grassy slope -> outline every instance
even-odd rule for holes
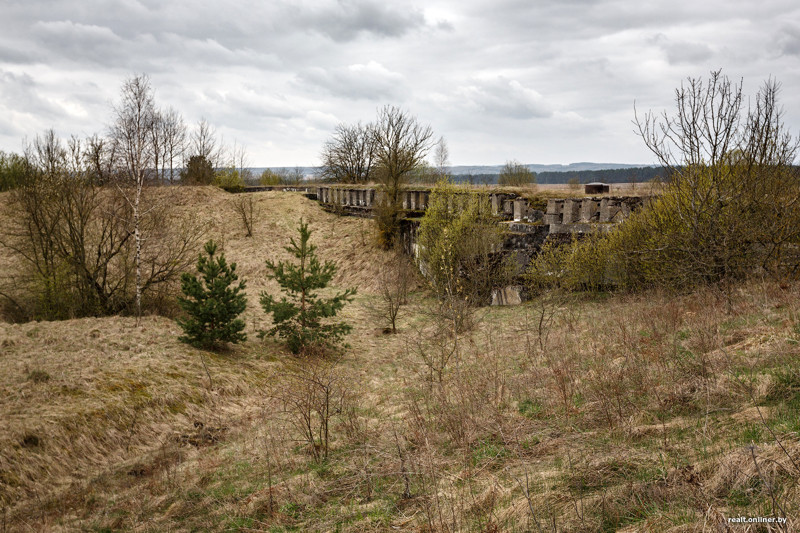
[[[800,286],[752,282],[739,288],[731,314],[712,292],[679,297],[651,294],[640,297],[612,296],[591,300],[570,298],[481,311],[477,330],[460,340],[457,357],[451,360],[442,383],[431,381],[416,347],[434,320],[424,312],[431,302],[417,292],[401,320],[399,336],[384,336],[366,306],[376,300],[378,266],[389,258],[371,246],[367,221],[334,217],[299,195],[273,192],[255,194],[261,214],[253,238],[246,238],[225,194],[209,188],[186,189],[181,210],[213,213],[211,232],[248,282],[248,343],[225,354],[205,354],[176,342],[178,329],[171,320],[148,316],[139,327],[129,318],[84,319],[57,323],[0,324],[0,419],[9,422],[0,426],[0,498],[12,530],[342,530],[504,530],[615,531],[700,531],[727,516],[800,516],[798,487],[800,382],[798,375]],[[354,408],[335,413],[331,459],[315,465],[275,400],[288,358],[275,343],[256,341],[253,332],[268,323],[256,304],[258,291],[277,288],[264,280],[263,258],[286,258],[283,248],[301,215],[310,222],[321,257],[340,261],[336,287],[358,286],[360,295],[344,312],[354,328],[341,376]],[[552,322],[539,333],[539,317],[552,315]]]

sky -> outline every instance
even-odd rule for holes
[[[245,146],[251,166],[317,166],[321,149],[338,123],[370,122],[384,104],[399,106],[447,140],[451,165],[498,165],[508,160],[544,164],[584,162],[650,164],[656,161],[633,130],[634,110],[674,110],[674,92],[688,77],[701,78],[718,69],[734,80],[743,80],[745,93],[752,96],[770,76],[782,84],[781,100],[790,132],[800,131],[800,3],[795,0],[674,0],[667,2],[620,0],[260,0],[0,0],[0,150],[21,152],[25,141],[52,127],[60,136],[105,134],[124,79],[140,74],[149,75],[158,106],[178,109],[190,126],[205,117],[225,143]]]

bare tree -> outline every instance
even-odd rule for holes
[[[450,164],[449,159],[449,150],[445,137],[441,136],[440,137],[436,144],[434,155],[434,165],[442,176],[447,176],[447,166]]]
[[[220,166],[220,162],[222,151],[221,144],[217,141],[215,129],[209,124],[204,117],[198,123],[195,130],[192,135],[191,147],[189,155],[202,157],[210,163],[212,167],[216,169]]]
[[[536,180],[536,174],[530,170],[527,166],[515,160],[511,160],[506,162],[498,177],[498,181],[499,185],[516,186],[522,186],[535,184]]]
[[[338,124],[332,138],[325,143],[321,156],[322,160],[321,177],[329,181],[343,183],[357,183],[368,182],[371,178],[374,156],[374,138],[371,125],[364,125],[360,122],[354,125]]]
[[[281,405],[281,412],[300,435],[301,440],[308,445],[309,452],[317,463],[327,459],[330,447],[331,431],[331,424],[338,416],[347,411],[347,406],[352,400],[345,374],[339,364],[340,358],[313,358],[308,358],[291,360],[285,363],[284,371],[278,376],[277,384],[272,395]]]
[[[384,333],[397,333],[397,320],[401,307],[407,303],[408,294],[415,277],[415,271],[414,266],[410,258],[404,254],[401,248],[397,247],[393,252],[393,257],[380,268],[378,280],[379,285],[379,301],[368,305],[371,312],[388,327],[384,328]]]
[[[57,319],[70,317],[113,314],[130,308],[133,282],[133,234],[131,227],[133,204],[126,199],[123,187],[102,187],[97,178],[94,162],[83,146],[99,146],[96,136],[85,143],[74,137],[68,141],[66,151],[58,138],[48,132],[44,137],[37,137],[27,151],[29,172],[24,182],[9,199],[17,216],[3,229],[0,240],[25,266],[18,272],[17,307],[29,318]],[[143,293],[172,280],[187,266],[195,248],[196,231],[177,232],[165,219],[166,213],[159,211],[141,219],[142,233],[154,236],[154,244],[144,249],[142,262],[144,274],[141,285]]]
[[[180,113],[173,108],[171,106],[161,113],[161,119],[162,135],[164,142],[165,150],[164,159],[165,171],[168,166],[169,183],[173,183],[175,172],[175,163],[182,160],[186,149],[187,133],[186,125]]]
[[[135,295],[137,319],[141,317],[142,272],[141,273],[143,236],[141,231],[142,207],[142,194],[145,183],[147,169],[153,167],[154,155],[152,148],[152,132],[157,122],[157,114],[155,109],[152,90],[149,77],[145,75],[138,75],[124,81],[121,92],[121,100],[114,108],[115,120],[111,127],[111,136],[118,149],[118,153],[123,167],[124,181],[118,186],[132,209],[132,231],[135,243],[134,262],[136,271],[135,278]]]
[[[86,139],[84,146],[84,159],[95,184],[102,185],[109,182],[112,178],[114,174],[115,151],[116,145],[104,137],[96,134]]]
[[[388,248],[394,246],[398,235],[402,206],[401,197],[402,190],[412,172],[422,163],[433,145],[433,132],[430,126],[420,124],[416,118],[399,108],[388,105],[379,110],[377,119],[372,129],[377,180],[381,188],[381,196],[376,219],[378,223],[379,234],[384,246]]]
[[[238,214],[242,221],[246,231],[246,236],[249,237],[253,235],[254,224],[258,215],[255,200],[251,193],[236,194],[231,204],[237,214]]]
[[[164,119],[162,112],[154,108],[153,116],[149,134],[150,138],[153,169],[153,179],[158,182],[162,181],[164,175],[163,168],[166,157],[166,143],[164,137],[164,127],[163,123]]]
[[[243,182],[246,182],[252,178],[252,171],[248,168],[249,162],[246,145],[238,144],[235,139],[234,142],[230,149],[228,156],[228,162],[227,166],[236,171]]]

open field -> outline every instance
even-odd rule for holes
[[[683,295],[551,295],[518,307],[478,309],[474,331],[457,337],[435,337],[434,303],[419,280],[400,316],[398,335],[386,335],[370,308],[379,302],[380,270],[392,257],[375,247],[370,220],[331,215],[298,193],[254,192],[258,215],[253,237],[247,237],[231,205],[234,197],[211,187],[184,188],[176,202],[183,217],[199,217],[248,285],[247,343],[219,353],[202,352],[176,341],[180,329],[170,318],[146,316],[139,326],[129,317],[91,318],[58,322],[0,323],[0,531],[672,531],[794,531],[800,524],[800,283],[753,280],[735,287],[731,306],[710,289]],[[264,259],[288,259],[284,250],[301,217],[309,222],[320,257],[340,264],[332,291],[356,286],[358,295],[342,314],[353,327],[347,352],[336,366],[313,360],[298,361],[273,340],[260,341],[255,334],[270,323],[257,304],[260,291],[276,294],[279,286],[267,280]],[[336,407],[331,410],[330,454],[320,461],[298,430],[298,379],[316,372],[329,376]],[[727,517],[787,517],[786,527],[727,523]],[[0,268],[11,268],[7,254],[0,254]],[[439,342],[451,358],[443,363]]]

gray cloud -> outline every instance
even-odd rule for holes
[[[339,42],[351,40],[363,34],[370,34],[381,37],[399,37],[416,28],[423,26],[425,22],[423,15],[416,9],[409,9],[402,7],[395,7],[388,3],[371,0],[337,0],[334,5],[328,6],[318,11],[304,11],[298,18],[309,24],[314,30]]]
[[[701,63],[712,57],[713,53],[712,49],[707,45],[703,43],[682,41],[677,42],[670,40],[665,34],[659,34],[654,37],[653,41],[666,55],[667,59],[670,64],[690,64]]]
[[[461,100],[464,106],[472,111],[513,120],[522,120],[548,117],[553,113],[541,94],[532,89],[526,87],[516,80],[510,80],[500,77],[495,79],[478,81],[458,88],[456,94]]]
[[[352,99],[365,99],[377,101],[394,100],[398,99],[407,89],[404,77],[400,74],[389,70],[379,63],[371,61],[366,64],[355,64],[344,67],[329,69],[319,67],[311,68],[299,74],[297,86],[310,85],[315,86],[339,98]]]
[[[795,0],[716,0],[631,3],[614,0],[405,0],[278,0],[262,2],[195,0],[4,0],[0,30],[0,150],[18,150],[21,136],[31,136],[52,125],[58,132],[84,134],[103,132],[123,79],[133,73],[150,73],[159,105],[171,105],[183,112],[189,124],[206,115],[225,136],[249,145],[254,165],[314,164],[322,144],[337,122],[371,121],[379,104],[399,104],[448,138],[453,163],[496,163],[511,158],[529,162],[566,162],[596,158],[626,162],[649,162],[652,158],[629,128],[634,99],[641,109],[671,109],[673,88],[688,76],[703,76],[714,68],[755,87],[772,74],[782,83],[787,125],[796,131],[800,118],[800,72],[795,68],[800,49],[800,7]]]
[[[778,33],[777,39],[777,43],[781,53],[786,55],[795,56],[800,55],[800,25],[794,24],[783,26]]]

